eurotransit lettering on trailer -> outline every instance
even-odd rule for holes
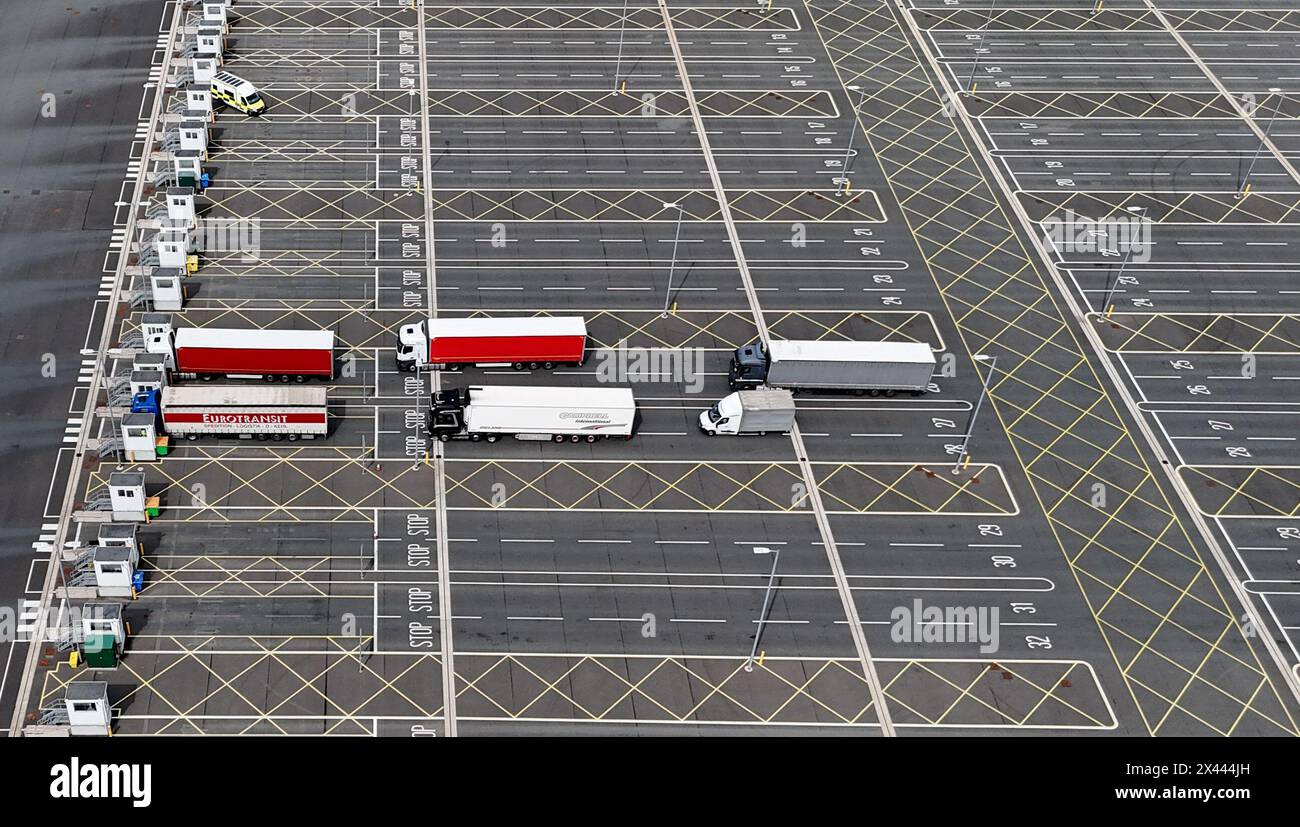
[[[49,787],[50,797],[57,799],[101,799],[108,798],[129,799],[136,808],[148,807],[152,800],[152,764],[82,764],[77,757],[72,757],[68,763],[53,764],[50,771],[51,782]]]
[[[212,413],[195,414],[171,413],[166,418],[173,423],[196,423],[218,425],[277,425],[297,423],[315,423],[321,421],[321,415],[308,413],[294,414],[282,414],[268,413],[264,414]]]

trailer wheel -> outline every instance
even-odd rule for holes
[[[438,436],[439,441],[446,443],[451,441],[452,436],[448,433],[443,433]]]
[[[202,374],[200,377],[202,381],[209,382],[213,381],[215,375],[209,374]]]
[[[910,392],[912,397],[920,397],[924,395],[926,391],[918,390],[914,390]]]
[[[471,433],[469,439],[473,442],[479,442],[483,439],[481,435],[477,433]]]
[[[489,443],[494,443],[498,441],[500,437],[498,434],[491,434],[486,437],[486,441]]]
[[[276,377],[271,374],[264,374],[262,378],[264,382],[271,383],[276,381]]]
[[[258,433],[254,435],[255,439],[259,441],[266,441],[268,438],[268,434],[264,433]]]
[[[582,439],[581,435],[575,434],[570,436],[569,441],[572,443],[578,443]]]
[[[520,371],[524,369],[524,363],[520,362],[515,362],[512,364],[513,370]]]
[[[553,370],[555,367],[555,362],[548,361],[543,363],[544,369],[549,370]]]
[[[296,442],[299,438],[299,434],[288,434],[287,439],[291,442]]]
[[[593,443],[597,441],[597,436],[594,434],[587,434],[584,440],[588,443]]]
[[[308,378],[306,375],[294,375],[294,381],[300,384],[305,383]]]
[[[891,388],[884,391],[884,395],[889,398],[893,398],[893,397],[897,396],[897,390]]]
[[[530,371],[536,371],[539,367],[539,362],[530,362],[528,366]]]
[[[284,440],[284,434],[276,434],[272,435],[272,440],[278,442]]]
[[[289,383],[292,377],[289,375],[279,375],[278,381],[282,383]]]
[[[572,362],[566,363],[568,367],[575,368],[581,367],[583,363],[581,360],[576,362]]]
[[[859,388],[853,390],[853,395],[859,397],[863,396],[867,392],[863,389]]]
[[[564,443],[565,439],[564,435],[560,434],[555,434],[552,438],[554,442],[559,443]]]
[[[185,438],[189,441],[197,441],[200,436],[196,433],[187,434]]]
[[[880,389],[873,388],[868,391],[869,396],[874,398],[880,396]]]

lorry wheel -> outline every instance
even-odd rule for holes
[[[910,391],[911,397],[920,397],[924,395],[925,391],[918,390]]]
[[[470,442],[479,442],[483,439],[481,435],[477,433],[472,433],[474,434],[470,434]]]
[[[869,396],[874,398],[880,396],[880,389],[873,388],[868,391]]]
[[[445,443],[451,441],[451,434],[443,433],[438,436],[438,440]]]
[[[855,396],[860,397],[864,395],[866,391],[860,388],[858,389],[854,389],[853,394]]]
[[[200,435],[193,433],[185,435],[188,441],[197,441]]]
[[[884,395],[889,398],[893,398],[893,397],[897,396],[897,391],[893,388],[884,390]]]
[[[710,437],[716,436],[716,431],[704,431],[705,434]]]
[[[255,439],[259,441],[266,441],[268,438],[268,434],[264,433],[258,433],[254,435]]]
[[[202,374],[200,378],[202,381],[209,382],[213,381],[215,377],[211,374]]]
[[[574,362],[567,363],[567,367],[576,368],[581,367],[583,363],[580,361]]]
[[[279,442],[284,440],[284,435],[276,433],[272,437],[273,441]]]
[[[299,434],[288,434],[287,439],[291,442],[296,442],[299,438]]]
[[[498,441],[500,437],[498,434],[491,434],[486,437],[486,441],[490,443],[494,443]]]

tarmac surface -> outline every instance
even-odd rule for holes
[[[118,734],[876,734],[1297,735],[1296,429],[1289,382],[1300,378],[1297,322],[1290,314],[1296,100],[1286,100],[1300,67],[1284,57],[1300,35],[1300,18],[1265,4],[1117,3],[774,3],[640,3],[632,7],[318,2],[239,2],[232,6],[224,67],[254,82],[270,104],[259,119],[220,109],[211,121],[199,218],[255,221],[256,249],[203,249],[178,325],[333,329],[340,345],[328,438],[314,443],[187,441],[139,467],[162,512],[141,529],[145,588],[126,608],[132,634],[117,670],[75,669],[53,654],[28,658],[25,721],[57,706],[69,681],[108,679]],[[939,365],[924,397],[800,396],[791,434],[711,439],[697,429],[698,414],[724,395],[731,351],[761,338],[925,341]],[[584,387],[606,384],[611,371],[635,392],[643,418],[636,439],[589,444],[435,442],[422,426],[431,388],[491,383]],[[491,367],[414,376],[395,370],[397,327],[427,316],[583,315],[590,347],[582,367],[519,372]],[[157,192],[147,163],[141,202],[123,217],[128,255],[110,257],[116,300],[144,287]],[[1052,241],[1049,230],[1068,209],[1073,219],[1142,216],[1149,248]],[[90,459],[69,488],[68,512],[90,508],[120,462]],[[145,308],[125,306],[106,344],[132,341]],[[96,524],[63,516],[60,539],[88,543]],[[113,436],[102,416],[77,435],[87,450]],[[154,73],[172,81],[184,62],[155,55]],[[187,13],[158,4],[169,39]],[[945,619],[928,627],[909,621],[929,607]]]
[[[33,543],[52,540],[59,509],[55,490],[63,486],[70,461],[67,435],[76,433],[74,390],[84,400],[83,356],[88,319],[102,316],[100,281],[133,137],[162,8],[150,1],[70,2],[57,4],[7,3],[0,10],[0,168],[0,275],[6,287],[6,300],[0,304],[0,339],[3,343],[3,388],[0,392],[0,457],[9,483],[0,488],[0,604],[25,627],[33,621],[48,552],[33,560]],[[0,647],[0,708],[5,711],[0,727],[7,733],[26,645],[15,641],[10,627]]]

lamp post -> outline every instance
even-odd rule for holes
[[[853,143],[855,139],[859,121],[861,108],[865,100],[865,92],[862,87],[853,85],[845,87],[846,90],[859,93],[858,107],[853,110],[851,130],[842,165],[841,189],[836,192],[840,194],[846,194],[850,191],[849,170]]]
[[[1237,194],[1237,199],[1245,196],[1249,189],[1249,177],[1269,135],[1273,123],[1280,109],[1280,105],[1283,99],[1282,90],[1277,87],[1271,87],[1268,91],[1276,96],[1275,106],[1265,127],[1264,132],[1243,178],[1242,185]]]
[[[984,41],[993,16],[996,5],[996,0],[992,0],[989,7],[989,11],[979,35],[979,39],[975,47],[971,71],[966,86],[966,95],[972,94],[975,88],[974,83],[975,74],[978,66],[981,53],[984,51]]]
[[[664,303],[661,318],[667,318],[671,297],[671,293],[676,260],[684,211],[683,206],[679,203],[664,202],[664,209],[678,209],[676,229],[673,245]]]
[[[981,391],[966,427],[952,472],[955,475],[960,473],[962,462],[968,453],[967,447],[977,418],[985,397],[988,393],[988,380],[979,371],[977,366],[976,371],[980,376],[981,382]],[[997,356],[990,357],[984,354],[976,354],[973,359],[977,362],[989,362],[989,375],[991,376],[996,366]]]
[[[773,554],[773,561],[765,591],[762,609],[759,617],[751,651],[744,666],[744,671],[752,672],[762,633],[765,627],[779,561],[780,549],[771,549],[764,547],[757,547],[752,550],[756,554]]]
[[[616,62],[616,67],[614,75],[614,92],[618,94],[624,91],[623,87],[620,81],[622,56],[623,56],[624,43],[628,6],[628,0],[624,0],[620,20],[620,29]]]
[[[1132,256],[1134,245],[1134,239],[1130,239],[1118,272],[1112,281],[1110,277],[1110,272],[1108,268],[1107,287],[1105,299],[1102,305],[1102,310],[1105,317],[1109,317],[1111,313],[1111,302],[1115,291]],[[1146,207],[1128,207],[1128,211],[1142,218],[1146,216]]]

